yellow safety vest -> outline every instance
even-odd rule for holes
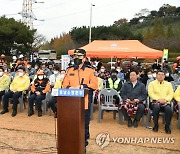
[[[117,89],[120,82],[120,81],[119,77],[114,83],[113,85],[113,81],[110,77],[108,80],[109,84],[109,87],[112,89]],[[118,90],[118,92],[119,92],[119,91]]]

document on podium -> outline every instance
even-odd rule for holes
[[[60,96],[75,97],[84,97],[84,89],[62,89],[64,88],[60,89],[62,88],[58,89],[53,88],[51,93],[53,97],[54,96]]]

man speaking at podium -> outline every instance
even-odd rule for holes
[[[94,76],[95,72],[95,70],[93,70],[93,68],[85,63],[86,59],[86,51],[83,49],[75,49],[74,52],[74,65],[70,66],[67,70],[67,73],[63,81],[63,88],[81,89],[86,88],[89,90],[88,93],[88,100],[85,99],[85,148],[88,144],[88,140],[90,136],[89,133],[90,112],[90,107],[92,99],[93,90],[96,90],[98,87],[98,80],[96,76]]]

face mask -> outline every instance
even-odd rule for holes
[[[58,74],[58,71],[54,71],[54,74]]]
[[[118,77],[116,75],[112,75],[110,76],[114,79]]]
[[[119,72],[122,70],[119,69],[115,69]]]
[[[39,75],[38,78],[40,80],[41,80],[45,77],[43,75]]]
[[[0,72],[0,77],[3,76],[3,72]]]
[[[61,74],[60,77],[62,80],[65,76],[65,74]]]
[[[104,72],[105,72],[105,69],[102,69],[99,71]]]
[[[25,74],[23,72],[19,72],[19,76],[21,77]]]
[[[153,73],[152,77],[153,76],[155,79],[156,77],[156,73]]]
[[[164,76],[169,77],[169,73],[165,73],[167,74]]]
[[[150,74],[148,76],[149,79],[153,78],[153,76],[154,75]]]
[[[82,62],[82,59],[76,58],[74,60],[74,64],[79,66]]]

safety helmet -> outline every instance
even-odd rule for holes
[[[12,57],[13,60],[17,60],[17,57],[15,56]]]
[[[19,57],[19,58],[23,58],[24,56],[21,54]]]

